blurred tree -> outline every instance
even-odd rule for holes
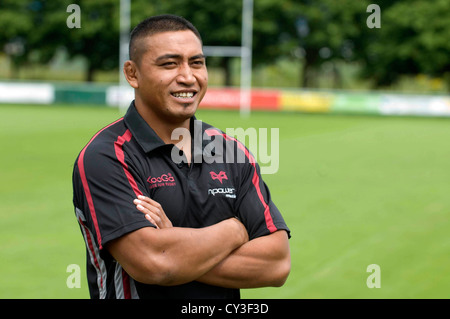
[[[32,6],[29,0],[2,0],[0,4],[0,50],[10,57],[10,77],[13,78],[17,77],[20,65],[24,64],[27,60],[28,55],[30,51],[30,46],[27,40],[30,32],[33,26],[33,17],[29,12],[33,10],[36,11],[40,10],[39,6]]]
[[[59,48],[65,48],[70,58],[78,56],[85,57],[87,63],[86,74],[86,81],[92,81],[96,70],[111,70],[117,68],[119,57],[119,8],[120,2],[116,0],[98,0],[94,1],[84,0],[61,0],[57,1],[41,0],[4,0],[0,4],[0,45],[12,59],[13,64],[17,67],[30,60],[41,63],[48,63]],[[144,0],[133,0],[131,8],[132,24],[136,24],[145,17],[154,14],[153,7]],[[68,6],[73,3],[78,4],[81,9],[81,28],[69,28],[66,23],[71,13],[66,12]]]
[[[110,70],[118,68],[119,54],[119,36],[120,14],[120,1],[116,0],[80,0],[76,3],[80,4],[82,15],[82,29],[67,29],[63,31],[70,36],[65,38],[64,44],[71,56],[82,55],[87,58],[88,64],[86,81],[92,81],[95,70]],[[130,28],[131,28],[145,18],[154,14],[153,5],[147,1],[143,0],[133,0],[131,3],[131,15],[132,19]],[[70,15],[66,13],[66,16]]]
[[[365,27],[365,14],[366,8],[365,1],[360,1],[344,0],[340,1],[326,0],[305,0],[299,1],[291,0],[287,0],[285,5],[289,4],[290,8],[287,18],[289,24],[295,27],[295,33],[298,43],[298,47],[294,52],[294,56],[302,60],[302,70],[300,70],[301,81],[299,82],[305,87],[317,87],[317,72],[319,66],[326,62],[332,63],[334,69],[336,86],[339,86],[339,82],[340,77],[337,70],[334,66],[334,61],[339,60],[351,61],[355,60],[358,41],[362,34],[361,28]]]
[[[358,61],[363,67],[362,77],[373,79],[376,86],[393,84],[402,74],[414,74],[421,73],[439,77],[445,74],[450,78],[450,38],[450,2],[446,0],[376,0],[381,9],[381,29],[369,29],[365,22],[369,14],[365,10],[372,0],[254,0],[253,41],[253,65],[272,64],[283,56],[302,61],[302,68],[299,72],[304,87],[317,87],[316,79],[319,68],[325,61],[333,65],[337,61]],[[65,47],[70,57],[83,56],[87,60],[86,80],[92,81],[95,70],[110,70],[118,67],[119,13],[120,0],[61,0],[57,1],[43,0],[1,0],[0,5],[0,47],[11,59],[11,76],[15,75],[19,67],[31,61],[45,63],[51,59],[59,48]],[[142,0],[131,0],[131,27],[145,18],[154,14],[171,13],[183,16],[193,22],[202,34],[205,45],[220,45],[239,46],[241,42],[242,0],[222,0],[218,1],[190,0],[152,1]],[[67,6],[74,3],[81,7],[81,28],[69,29],[66,24],[67,17],[71,14],[66,12]],[[225,84],[231,85],[231,71],[230,58],[221,58],[217,64],[225,70]],[[340,82],[339,75],[336,69],[336,83]]]
[[[47,37],[51,38],[58,35],[63,37],[57,42],[66,48],[70,57],[81,56],[86,57],[87,63],[86,81],[93,81],[94,72],[97,70],[110,70],[118,68],[119,54],[119,26],[120,22],[119,15],[120,1],[116,0],[98,0],[94,1],[84,0],[75,1],[81,8],[81,29],[70,29],[65,26],[66,20],[70,13],[63,12],[64,21],[62,25],[56,18],[47,31]],[[133,0],[131,8],[132,23],[136,23],[145,17],[154,14],[153,6],[142,0]],[[49,15],[54,15],[60,17],[60,11],[53,10]],[[65,7],[73,1],[71,0],[66,0]],[[52,35],[52,32],[57,33]]]
[[[432,1],[420,0],[412,0],[410,1],[388,1],[380,5],[382,14],[382,24],[380,29],[374,29],[366,32],[367,36],[361,56],[365,64],[363,76],[373,78],[377,87],[393,84],[402,75],[408,75],[421,73],[432,76],[449,78],[450,72],[450,2],[446,0],[436,0]]]
[[[86,81],[93,81],[94,71],[99,70],[111,70],[117,67],[119,56],[119,1],[115,0],[100,0],[94,1],[82,0],[77,3],[81,8],[81,29],[72,29],[64,28],[65,37],[63,43],[71,57],[81,55],[87,57],[87,68]],[[69,12],[64,15],[69,17]]]
[[[253,67],[257,67],[262,64],[270,64],[282,56],[289,56],[298,46],[299,42],[296,32],[296,21],[300,12],[304,14],[304,6],[298,5],[303,1],[287,0],[255,0],[254,4],[253,25]],[[157,7],[157,13],[171,13],[183,16],[192,22],[202,34],[204,45],[241,46],[242,4],[242,0],[224,0],[213,2],[201,0],[174,0],[159,3]],[[224,82],[227,86],[231,85],[231,73],[230,58],[221,58],[220,66],[224,68],[225,77]],[[317,55],[313,46],[308,45],[308,66],[314,63]]]
[[[324,62],[339,59],[352,60],[358,56],[354,54],[355,44],[362,33],[361,29],[365,26],[367,1],[359,1],[345,0],[337,2],[332,0],[256,0],[254,4],[253,37],[253,66],[257,67],[263,64],[271,64],[281,57],[286,56],[296,59],[301,59],[303,66],[299,73],[302,77],[300,82],[303,86],[312,87],[316,85],[315,79],[318,67]],[[202,34],[205,45],[233,45],[238,47],[241,43],[242,1],[230,0],[222,0],[218,2],[206,2],[202,0],[173,0],[160,3],[156,8],[158,13],[168,12],[180,15],[185,17],[194,23]],[[229,58],[222,58],[222,66],[225,70],[225,84],[230,86],[231,82]]]
[[[302,60],[301,83],[304,87],[317,87],[316,79],[319,66],[326,62],[334,63],[339,60],[359,62],[363,67],[362,77],[372,79],[376,87],[393,84],[402,75],[424,73],[428,75],[440,77],[444,75],[450,82],[450,2],[446,0],[427,1],[423,0],[379,0],[375,1],[367,0],[358,1],[348,0],[337,1],[331,0],[283,0],[278,1],[262,0],[255,1],[254,40],[254,52],[262,58],[255,61],[270,62],[278,56],[293,56]],[[381,29],[370,29],[366,23],[367,17],[371,14],[365,11],[370,3],[376,3],[381,7]],[[337,86],[339,86],[339,71],[334,67]]]

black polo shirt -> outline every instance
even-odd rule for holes
[[[173,226],[198,228],[212,225],[231,217],[238,217],[248,230],[250,240],[281,229],[290,232],[279,211],[272,201],[267,187],[261,177],[259,167],[245,146],[212,126],[192,118],[190,136],[192,140],[192,162],[189,166],[175,144],[165,144],[139,114],[132,102],[125,116],[99,131],[81,151],[75,163],[73,175],[74,204],[76,216],[87,247],[87,275],[91,298],[239,298],[239,290],[213,286],[195,282],[170,287],[142,284],[132,279],[103,247],[110,241],[142,227],[154,227],[134,205],[133,200],[142,193],[160,203]]]

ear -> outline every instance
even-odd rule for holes
[[[128,60],[124,63],[123,72],[125,76],[125,77],[130,85],[131,86],[136,89],[140,86],[138,86],[138,81],[137,74],[138,76],[138,71],[136,63],[130,60]]]

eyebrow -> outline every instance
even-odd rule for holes
[[[160,56],[157,58],[156,58],[155,62],[159,62],[163,60],[170,59],[181,59],[182,57],[181,55],[177,54],[167,54]],[[188,60],[193,60],[205,58],[205,55],[201,54],[198,54],[188,58],[190,59]]]

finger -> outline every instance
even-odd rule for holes
[[[141,212],[145,214],[145,218],[159,229],[160,227],[159,223],[155,221],[159,219],[154,217],[156,216],[151,216],[154,214],[148,210],[144,207],[142,205],[138,204],[137,207],[137,209],[141,211]]]
[[[138,210],[145,214],[145,216],[147,219],[150,218],[154,221],[159,220],[159,216],[147,208],[140,204],[136,204],[138,205],[136,206]]]
[[[138,203],[137,208],[137,209],[144,213],[146,218],[159,228],[163,228],[164,227],[162,219],[159,215],[148,209],[142,205]]]
[[[156,224],[156,223],[151,217],[149,214],[146,214],[145,217],[149,222],[156,226],[157,229],[161,228]]]
[[[148,197],[141,195],[140,196],[139,194],[138,199],[143,201],[161,210],[162,210],[162,207],[160,203]]]
[[[144,207],[147,211],[144,212],[148,213],[146,212],[151,212],[156,215],[160,217],[165,216],[164,211],[162,211],[162,207],[158,204],[160,206],[155,206],[146,202],[141,200],[135,199],[134,202],[135,205],[141,205],[141,207]]]
[[[139,210],[145,214],[149,214],[152,219],[154,224],[161,228],[173,227],[171,222],[166,215],[161,205],[157,202],[147,197],[143,196],[137,196],[141,199],[136,199],[133,201],[136,206],[140,205]]]
[[[140,204],[142,205],[159,216],[161,218],[165,218],[165,213],[161,205],[157,202],[147,197],[139,195],[141,196],[138,197],[142,199],[139,199],[135,200],[135,204]]]

